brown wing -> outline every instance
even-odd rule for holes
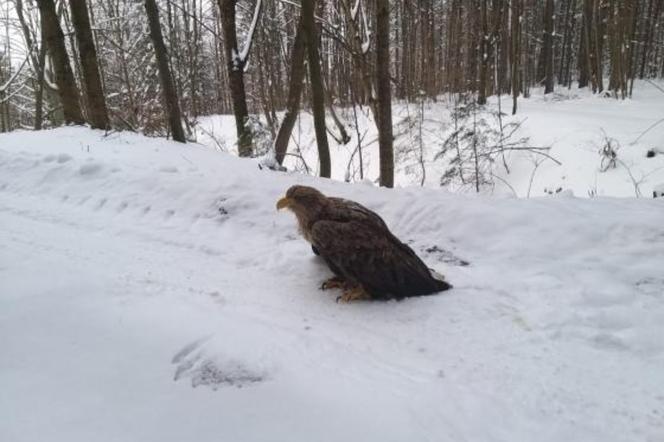
[[[341,221],[360,220],[375,224],[377,228],[383,229],[389,231],[387,225],[379,215],[362,205],[354,201],[335,197],[328,197],[328,200],[332,202],[327,219],[333,219]]]
[[[429,294],[451,288],[447,283],[433,278],[428,268],[407,245],[402,243],[385,228],[380,227],[374,222],[367,222],[360,219],[348,221],[322,220],[314,223],[312,229],[312,243],[326,261],[335,274],[362,285],[375,298],[399,298]]]

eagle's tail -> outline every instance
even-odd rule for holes
[[[405,297],[410,297],[434,295],[446,290],[451,289],[452,285],[445,281],[444,277],[433,270],[425,267],[420,272],[414,275],[404,281],[403,290],[400,291],[401,296],[397,296],[397,299],[401,299]]]
[[[454,287],[446,281],[444,276],[433,269],[429,268],[430,273],[438,292],[448,290]]]

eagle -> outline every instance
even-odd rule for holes
[[[344,292],[336,301],[349,302],[361,299],[401,299],[408,297],[434,294],[453,287],[431,271],[409,246],[400,241],[389,229],[380,216],[357,202],[335,197],[328,197],[313,187],[294,185],[287,190],[286,195],[276,203],[277,210],[287,208],[295,214],[301,235],[312,245],[312,250],[324,260],[335,276],[322,283],[321,289],[341,288]]]

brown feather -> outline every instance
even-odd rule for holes
[[[380,216],[356,202],[339,198],[327,197],[314,188],[303,186],[293,186],[288,190],[286,197],[290,203],[288,207],[295,213],[303,235],[313,246],[335,274],[353,283],[361,285],[372,297],[387,299],[431,294],[451,288],[449,284],[433,277],[430,271],[410,247],[394,236]]]

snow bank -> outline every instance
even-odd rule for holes
[[[60,441],[278,440],[595,441],[661,440],[664,435],[664,227],[662,199],[579,199],[566,194],[528,200],[455,195],[436,189],[383,189],[260,170],[257,163],[189,144],[185,145],[128,134],[104,135],[84,128],[65,128],[51,131],[14,133],[0,137],[0,391],[0,440],[16,442],[48,439]],[[437,296],[382,303],[335,304],[336,294],[316,289],[329,272],[298,235],[292,215],[275,212],[275,201],[293,183],[312,184],[326,193],[352,198],[378,211],[398,236],[410,243],[429,265],[448,277],[456,289]]]

